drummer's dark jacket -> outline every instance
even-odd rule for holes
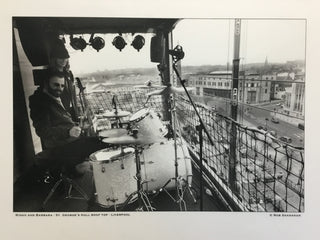
[[[38,88],[34,93],[29,99],[30,115],[37,134],[41,138],[42,146],[44,148],[52,148],[60,146],[73,141],[76,139],[69,136],[69,130],[76,124],[72,119],[71,114],[60,104],[54,99],[46,93],[44,92],[42,88]]]

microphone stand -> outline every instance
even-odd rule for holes
[[[116,115],[118,112],[117,106],[116,103],[116,98],[117,98],[115,94],[112,99],[113,109],[114,107],[115,113]]]
[[[199,134],[200,150],[199,156],[200,160],[199,169],[200,167],[200,211],[203,211],[203,181],[202,177],[203,173],[203,131],[204,131],[208,138],[211,145],[214,145],[211,137],[205,125],[204,124],[200,115],[185,85],[185,80],[182,80],[182,79],[177,69],[176,64],[180,59],[183,59],[173,55],[173,68],[179,80],[179,81],[183,88],[195,112],[198,118],[200,125],[196,126],[196,130],[197,130]],[[180,55],[183,57],[184,55],[185,54]]]

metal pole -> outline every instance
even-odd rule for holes
[[[239,70],[240,57],[239,59],[240,46],[241,19],[235,19],[234,45],[234,49],[233,70],[233,88],[232,92],[231,118],[235,121],[232,121],[231,126],[230,152],[229,167],[229,184],[232,191],[237,192],[236,185],[236,152],[237,134],[237,130],[236,126],[238,107],[238,90]]]
[[[200,170],[200,211],[203,211],[203,177],[202,179],[203,171],[203,136],[202,132],[203,128],[201,124],[196,127],[196,128],[199,133],[200,150],[199,154],[200,162],[199,166]]]
[[[162,65],[164,66],[163,75],[163,84],[167,86],[169,86],[171,85],[170,78],[170,67],[169,69],[170,64],[170,60],[168,52],[169,50],[170,44],[169,37],[169,33],[165,32],[163,33],[162,34],[163,53],[162,60]],[[172,124],[171,113],[169,112],[170,106],[170,104],[168,100],[170,99],[170,93],[169,91],[165,91],[163,95],[163,105],[164,109],[163,114],[163,120],[166,121],[170,121],[171,126]]]

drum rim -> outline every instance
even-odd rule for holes
[[[130,117],[129,121],[132,122],[139,122],[149,115],[150,114],[150,110],[152,109],[149,108],[143,108],[139,110]],[[132,121],[132,117],[134,116],[134,114],[138,113],[139,111],[143,110],[146,109],[147,111],[145,114],[133,120]]]
[[[102,151],[106,149],[101,149],[103,150],[99,150],[89,155],[89,162],[102,164],[103,163],[108,163],[112,162],[111,163],[116,161],[120,159],[121,158],[113,159],[97,160],[92,159],[92,157],[90,157],[97,153]],[[134,152],[134,148],[130,147],[128,147],[123,150],[130,148],[128,149],[132,149],[133,151],[131,152],[129,152],[125,155],[123,156],[134,155],[135,152]],[[114,151],[116,151],[115,149]]]
[[[125,203],[122,203],[110,205],[108,206],[103,204],[99,202],[98,201],[98,196],[95,196],[95,204],[97,204],[99,206],[107,209],[114,208],[115,205],[117,208],[125,206]],[[127,204],[129,205],[134,203],[138,200],[137,196],[136,198],[134,198],[133,202]],[[97,192],[96,194],[98,194]]]

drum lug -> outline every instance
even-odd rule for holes
[[[106,200],[108,203],[110,201],[114,203],[119,200],[116,198],[111,198],[107,197]]]
[[[153,182],[157,181],[153,178],[149,179],[150,180],[147,179],[142,182],[142,184],[144,184],[149,182]]]

